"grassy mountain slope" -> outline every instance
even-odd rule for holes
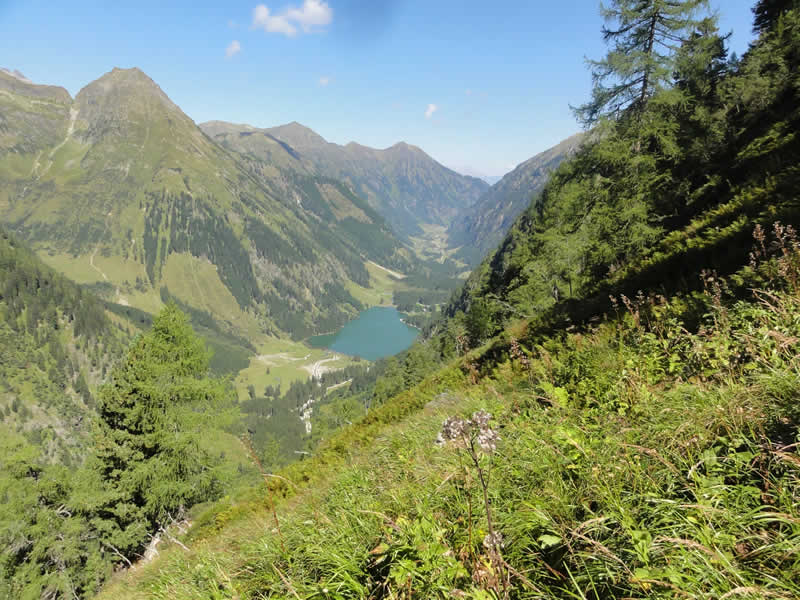
[[[800,596],[800,491],[799,341],[800,277],[797,138],[800,13],[789,3],[766,3],[779,15],[741,61],[728,61],[713,30],[694,37],[683,47],[675,84],[617,121],[555,173],[539,204],[521,216],[497,252],[486,261],[451,307],[452,316],[374,384],[373,397],[384,396],[364,418],[324,442],[313,457],[265,478],[265,486],[197,513],[196,528],[156,563],[118,576],[100,598],[188,598],[215,595],[224,598],[533,598],[615,600],[634,598],[794,598]]]
[[[471,265],[475,265],[500,243],[519,215],[529,207],[531,202],[542,189],[551,173],[562,162],[576,152],[586,136],[581,133],[573,136],[522,163],[487,190],[468,210],[448,227],[448,246],[460,248],[457,255]]]
[[[25,239],[48,261],[81,283],[98,282],[96,291],[117,304],[128,304],[154,313],[161,306],[162,288],[192,308],[209,311],[227,330],[254,335],[264,330],[301,336],[341,324],[361,307],[342,285],[349,280],[364,285],[368,280],[364,260],[406,268],[410,256],[375,212],[336,180],[296,174],[287,177],[253,165],[215,144],[141,71],[116,69],[81,90],[74,101],[47,88],[47,103],[36,99],[43,94],[39,87],[0,74],[6,119],[0,165],[4,183],[0,192],[0,219]],[[214,303],[204,303],[197,289],[222,289]]]
[[[200,126],[213,139],[227,147],[282,167],[307,170],[349,183],[355,193],[367,200],[399,234],[406,236],[420,234],[419,223],[446,225],[475,201],[489,186],[477,178],[463,176],[439,164],[420,149],[402,142],[383,150],[372,149],[355,143],[342,146],[328,142],[311,130],[296,122],[268,129],[260,129],[249,126],[213,121]]]

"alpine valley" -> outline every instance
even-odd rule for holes
[[[63,89],[30,84],[0,73],[2,124],[0,171],[5,184],[0,195],[0,213],[3,223],[33,247],[45,260],[111,302],[155,312],[166,295],[211,315],[230,331],[288,333],[298,337],[342,325],[362,307],[346,286],[369,284],[364,262],[369,260],[404,271],[415,261],[376,211],[339,181],[300,169],[288,171],[277,165],[253,163],[214,143],[142,71],[115,69],[81,90],[73,101]]]
[[[584,131],[521,163],[494,184],[454,172],[406,141],[381,149],[331,142],[297,122],[271,127],[210,121],[197,125],[141,69],[113,69],[72,96],[62,87],[36,84],[16,70],[0,69],[0,598],[28,600],[350,599],[591,600],[800,599],[800,249],[800,4],[795,0],[756,0],[745,18],[753,38],[737,57],[708,0],[608,0],[602,10],[608,55],[591,61],[591,96],[572,110]],[[300,43],[340,53],[332,15],[346,27],[347,2],[306,0],[280,10],[256,6],[246,40],[278,40],[299,50],[281,57],[291,69],[300,64]],[[406,28],[423,44],[424,29],[404,12],[364,6],[357,17],[397,19],[386,39]],[[416,120],[452,133],[456,100],[428,105]],[[238,40],[216,57],[233,71],[249,59]],[[492,104],[489,93],[458,88],[463,105]],[[464,34],[450,23],[437,23],[453,53]],[[431,76],[452,83],[425,53]],[[499,84],[490,93],[511,101]]]

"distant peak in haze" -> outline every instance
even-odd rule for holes
[[[311,145],[326,144],[327,140],[308,127],[296,121],[290,123],[270,128],[267,131],[277,136],[282,138],[291,145],[299,149]]]
[[[399,141],[387,149],[387,150],[399,152],[415,152],[419,153],[423,152],[422,149],[414,145],[409,144],[403,141]]]
[[[12,93],[32,98],[45,99],[49,101],[54,101],[63,104],[68,104],[72,102],[72,98],[65,88],[56,86],[36,84],[22,74],[20,71],[0,67],[0,88],[8,91]]]
[[[6,68],[0,67],[0,71],[14,78],[26,83],[33,84],[33,82],[22,74],[18,69],[11,70]]]
[[[449,168],[458,173],[463,175],[480,179],[491,185],[493,185],[502,179],[505,173],[497,175],[487,175],[482,171],[473,167],[465,166],[450,166]]]

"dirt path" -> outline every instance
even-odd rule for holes
[[[378,268],[399,279],[404,279],[406,276],[400,273],[389,269],[382,266],[375,262],[370,260],[369,263]]]
[[[333,357],[322,359],[316,362],[311,365],[304,365],[302,368],[309,372],[312,378],[319,379],[325,373],[335,369],[324,367],[324,363],[335,361],[339,359],[339,356],[334,354]]]
[[[66,135],[64,139],[51,150],[48,156],[49,160],[47,166],[42,173],[42,175],[48,171],[53,164],[53,157],[67,142],[74,132],[75,124],[79,111],[71,107],[70,112],[70,121]],[[35,164],[35,166],[38,166],[38,158]]]
[[[89,263],[91,267],[101,275],[104,281],[108,281],[108,278],[104,272],[98,267],[94,263],[94,258],[99,247],[99,245],[96,245],[90,257]]]
[[[347,385],[353,381],[352,378],[347,380],[340,383],[329,386],[326,389],[326,394],[331,391]]]

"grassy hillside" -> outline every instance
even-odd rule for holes
[[[262,486],[234,503],[226,501],[198,514],[194,530],[156,562],[119,576],[101,598],[269,597],[505,597],[589,598],[672,597],[795,597],[798,593],[798,489],[800,466],[794,446],[798,440],[797,322],[798,291],[790,282],[800,273],[789,270],[789,286],[757,294],[764,302],[730,304],[711,291],[694,299],[696,310],[707,312],[697,333],[689,333],[679,317],[686,312],[686,300],[647,301],[584,333],[563,333],[544,339],[521,323],[489,345],[458,360],[418,386],[392,400],[324,445],[314,457],[268,479],[272,492]],[[465,417],[481,409],[491,413],[490,427],[500,438],[472,460],[469,447],[479,448],[478,431],[464,442],[435,443],[445,417]],[[797,249],[786,256],[796,269]]]

